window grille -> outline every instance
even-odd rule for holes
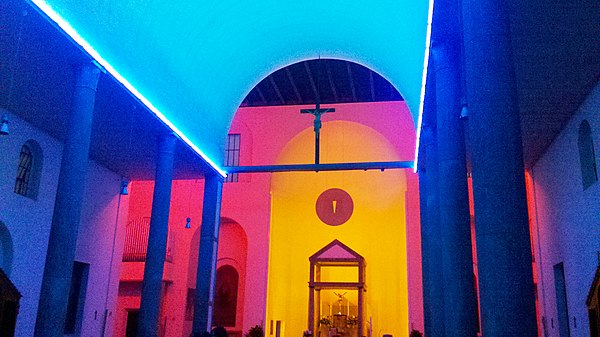
[[[225,166],[239,166],[240,152],[240,134],[229,134],[227,140],[225,154]],[[227,182],[238,182],[238,173],[232,173],[227,176],[224,181]]]
[[[28,189],[33,161],[33,158],[31,150],[27,145],[23,145],[21,149],[16,179],[14,191],[16,193],[24,196],[28,196]]]

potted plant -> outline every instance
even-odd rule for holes
[[[329,318],[325,316],[323,316],[319,321],[319,325],[321,326],[325,326],[327,327],[331,325],[331,322]]]
[[[409,337],[423,337],[423,334],[419,331],[414,329],[410,332]]]
[[[255,326],[250,328],[248,332],[243,336],[247,337],[264,337],[264,332],[262,326],[258,325]]]

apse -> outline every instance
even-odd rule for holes
[[[363,335],[390,333],[396,336],[406,336],[409,327],[406,220],[405,194],[407,189],[406,172],[401,170],[369,171],[274,173],[271,180],[271,204],[270,249],[266,323],[269,328],[272,321],[280,336],[300,336],[307,326],[309,308],[314,308],[319,316],[316,321],[330,322],[329,326],[356,332],[357,319],[362,316]],[[383,134],[360,123],[345,121],[330,121],[323,124],[323,162],[337,162],[399,160],[400,154],[388,139],[394,133]],[[311,276],[310,258],[336,239],[365,260],[366,290],[364,301],[359,299],[356,287],[327,288],[320,290],[321,301],[310,306],[308,282]],[[308,127],[286,144],[277,160],[277,164],[284,164],[309,161],[312,157],[310,149],[313,144],[313,129]],[[320,271],[321,281],[356,284],[356,268],[351,270],[323,266]],[[327,336],[324,322],[314,336]],[[357,313],[358,304],[364,302],[364,316]],[[339,301],[334,293],[345,295]],[[342,318],[346,321],[341,323],[334,320]],[[325,200],[322,208],[318,200]],[[403,137],[415,137],[412,133]]]

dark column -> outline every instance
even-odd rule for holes
[[[220,222],[221,200],[222,194],[223,178],[215,174],[205,175],[204,197],[203,202],[201,231],[198,264],[194,310],[193,332],[198,333],[210,331],[212,323],[213,305],[214,292],[216,273],[216,266],[218,247],[218,241]]]
[[[425,181],[426,212],[426,216],[422,224],[423,273],[424,305],[425,335],[429,337],[444,337],[444,290],[442,264],[442,246],[441,231],[439,213],[438,165],[437,150],[437,145],[434,126],[425,122],[422,127],[423,128],[422,135],[425,147],[426,159]]]
[[[63,336],[69,294],[81,212],[84,194],[86,171],[87,173],[92,120],[97,86],[100,70],[96,65],[90,63],[82,66],[79,72],[73,95],[73,99],[61,164],[52,220],[36,321],[35,336],[46,337]]]
[[[487,337],[504,336],[537,336],[531,252],[522,155],[522,145],[508,15],[507,2],[500,0],[463,0],[465,74],[469,117],[469,134],[472,153],[472,169],[482,326],[482,334]]]
[[[137,337],[158,337],[159,319],[161,304],[162,284],[168,232],[168,227],[173,171],[173,165],[176,139],[175,135],[168,135],[161,138],[158,145],[158,152],[149,233],[144,273]]]
[[[443,258],[445,325],[445,337],[477,337],[478,323],[476,313],[476,297],[474,283],[470,218],[464,136],[462,124],[460,120],[461,105],[460,92],[460,55],[458,49],[439,43],[433,43],[432,54],[435,66],[436,87],[437,129],[439,172],[439,195],[439,213],[443,245]]]
[[[430,230],[427,221],[427,185],[425,164],[421,166],[423,167],[418,169],[419,180],[420,214],[421,243],[422,265],[422,276],[423,298],[424,322],[424,333],[429,336],[432,328],[431,317],[432,315],[431,308],[433,308],[430,297],[430,294],[434,285],[430,275],[430,261],[431,243]],[[422,151],[420,157],[420,161],[425,161],[424,155],[425,151]]]

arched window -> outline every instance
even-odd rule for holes
[[[41,171],[43,158],[41,148],[37,142],[33,140],[28,140],[21,148],[16,177],[14,192],[32,199],[36,199],[38,194]]]
[[[578,142],[583,188],[585,189],[598,181],[598,177],[594,149],[592,134],[590,125],[588,121],[584,120],[580,125],[579,129]]]

